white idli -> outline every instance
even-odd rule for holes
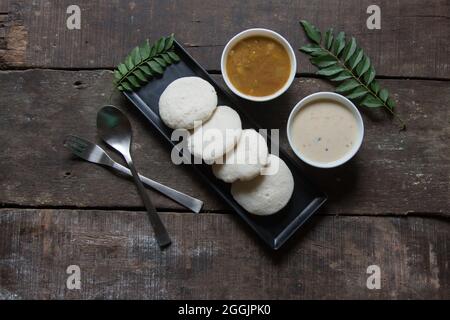
[[[201,158],[207,163],[213,163],[216,159],[221,157],[235,146],[239,140],[242,130],[241,120],[239,114],[233,109],[227,106],[218,106],[209,119],[200,126],[194,129],[193,133],[187,138],[187,146],[190,153],[197,157]]]
[[[241,180],[244,181],[252,179],[260,174],[262,167],[267,164],[268,154],[268,149],[267,144],[263,136],[253,129],[247,129],[242,131],[241,137],[235,148],[226,154],[226,158],[224,164],[214,164],[212,168],[214,175],[218,178],[228,183],[231,183],[237,180]]]
[[[248,181],[237,181],[232,184],[231,189],[231,193],[234,199],[246,210],[250,213],[257,215],[270,215],[276,213],[286,206],[292,195],[294,187],[294,179],[292,173],[283,160],[274,155],[269,155],[267,169],[269,175],[262,175]]]
[[[183,77],[172,82],[164,91],[160,97],[159,102],[159,109],[160,117],[167,126],[174,129],[193,129],[196,121],[206,121],[211,115],[217,105],[217,95],[213,86],[208,82],[198,77]]]

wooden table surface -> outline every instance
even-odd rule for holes
[[[75,1],[81,9],[81,30],[68,30],[66,9],[73,1],[50,1],[0,0],[0,217],[0,299],[70,298],[226,299],[423,298],[450,298],[450,149],[450,1],[388,0],[255,1],[186,1],[107,1]],[[145,212],[132,182],[116,176],[104,169],[75,159],[62,146],[63,137],[72,133],[96,140],[95,120],[98,109],[109,101],[112,91],[112,69],[132,47],[147,38],[153,41],[172,32],[194,57],[221,83],[220,54],[228,39],[241,30],[252,27],[270,28],[283,34],[296,49],[307,42],[298,19],[306,19],[322,28],[333,27],[356,37],[373,61],[380,80],[398,103],[398,113],[407,121],[408,131],[399,132],[397,124],[382,112],[362,109],[366,130],[364,144],[355,159],[339,169],[328,170],[304,169],[330,196],[329,202],[279,252],[270,251],[234,213],[187,168],[171,164],[169,150],[140,114],[118,93],[113,93],[111,102],[129,114],[135,131],[134,153],[137,167],[145,175],[205,201],[204,211],[196,216],[155,191],[150,193],[173,239],[173,245],[162,253],[157,247]],[[291,88],[281,98],[261,106],[243,102],[242,106],[264,127],[281,129],[281,146],[289,151],[284,130],[289,112],[298,100],[310,93],[333,89],[330,84],[314,75],[314,69],[302,53],[297,52],[298,74]],[[381,30],[368,30],[366,8],[375,3],[381,8]],[[68,265],[78,265],[81,270],[81,290],[69,290],[66,286]],[[375,264],[381,269],[381,289],[367,289],[367,268]]]

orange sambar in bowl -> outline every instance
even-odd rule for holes
[[[226,62],[226,69],[229,79],[236,89],[245,94],[259,97],[271,95],[281,89],[288,80],[291,70],[291,63],[288,53],[282,44],[271,38],[264,36],[251,36],[241,40],[232,47],[228,54]]]

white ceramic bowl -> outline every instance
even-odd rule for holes
[[[226,45],[222,53],[221,60],[221,71],[226,84],[233,93],[245,99],[258,102],[271,100],[279,96],[285,92],[293,82],[297,68],[297,64],[295,54],[291,46],[287,40],[279,34],[269,29],[257,28],[245,30],[234,36]],[[267,96],[253,96],[245,94],[236,89],[229,79],[226,68],[226,59],[227,59],[229,50],[234,47],[237,42],[251,36],[265,36],[274,39],[284,47],[287,52],[290,59],[291,69],[289,77],[284,86],[274,93]]]
[[[287,135],[289,143],[295,154],[303,161],[312,166],[320,168],[333,168],[342,165],[351,159],[358,151],[362,143],[364,134],[364,127],[363,120],[359,111],[351,101],[342,95],[331,92],[319,92],[310,95],[302,99],[292,110],[288,119],[287,128]],[[321,100],[323,99],[332,100],[337,102],[348,108],[352,112],[356,119],[358,124],[358,137],[351,150],[345,154],[342,158],[334,161],[325,163],[312,160],[304,156],[300,151],[296,149],[293,143],[291,135],[292,130],[291,125],[296,114],[306,105],[316,100]]]

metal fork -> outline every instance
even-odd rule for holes
[[[72,135],[68,135],[64,141],[64,146],[70,150],[79,157],[90,162],[106,166],[114,169],[119,172],[131,177],[132,175],[129,169],[116,162],[108,156],[108,154],[99,146],[82,138]],[[155,189],[180,204],[196,213],[200,212],[203,205],[202,201],[185,194],[148,178],[139,174],[139,177],[144,184]]]

